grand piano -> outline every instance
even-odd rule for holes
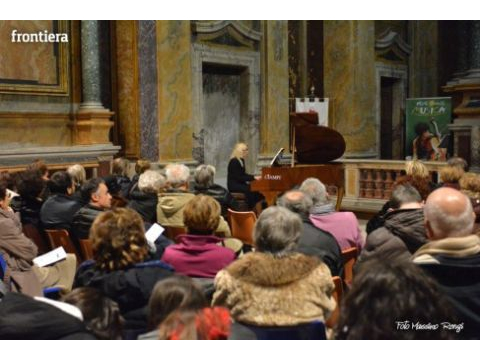
[[[337,196],[336,209],[339,211],[344,192],[344,169],[342,163],[332,163],[332,161],[341,157],[345,151],[345,141],[342,135],[333,129],[318,125],[318,118],[316,113],[290,113],[290,148],[292,152],[292,162],[288,165],[272,166],[262,168],[261,180],[252,181],[250,185],[252,191],[258,191],[265,196],[268,205],[273,205],[278,195],[300,184],[309,177],[316,177],[325,184],[330,194],[334,188]]]

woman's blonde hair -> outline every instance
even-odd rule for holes
[[[245,147],[249,148],[248,147],[248,145],[242,142],[236,143],[231,154],[230,158],[235,158],[239,159],[242,158],[242,152]]]
[[[72,180],[76,186],[80,186],[84,184],[86,180],[86,173],[85,169],[82,165],[78,164],[76,164],[71,166],[67,169],[67,173],[71,176]]]
[[[219,203],[212,197],[200,194],[190,200],[185,206],[183,212],[183,220],[184,224],[187,228],[189,233],[196,234],[203,234],[210,235],[217,229],[220,221],[221,208]]]
[[[458,183],[461,177],[463,176],[464,172],[463,168],[459,166],[446,166],[441,169],[439,173],[441,181],[445,183]]]
[[[144,173],[145,171],[150,169],[151,168],[151,164],[149,160],[143,159],[139,159],[138,161],[137,159],[135,166],[135,170],[136,174],[140,175]]]
[[[429,172],[427,167],[421,161],[417,160],[407,161],[405,171],[406,171],[406,175],[414,177],[423,178],[429,178]]]
[[[90,238],[93,243],[93,253],[97,268],[104,271],[111,271],[125,269],[133,265],[144,261],[148,253],[148,247],[144,233],[145,233],[143,222],[141,216],[136,212],[128,208],[117,208],[117,209],[101,213],[95,220],[90,231]]]
[[[460,178],[459,183],[461,191],[471,197],[475,197],[476,198],[480,197],[480,175],[475,173],[467,172]]]

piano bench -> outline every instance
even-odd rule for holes
[[[236,201],[238,206],[237,211],[243,212],[251,210],[248,208],[248,204],[244,193],[236,193],[232,192],[231,194]]]

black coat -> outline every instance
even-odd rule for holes
[[[248,183],[249,182],[254,180],[254,176],[246,173],[245,166],[245,162],[243,159],[231,158],[228,165],[227,185],[229,192],[237,192],[246,193],[250,191],[250,187]]]
[[[80,249],[79,241],[84,239],[88,239],[91,226],[97,216],[103,212],[103,209],[94,206],[90,204],[88,204],[77,211],[73,218],[72,225],[72,230],[70,236],[73,242],[74,242],[78,249]]]
[[[46,340],[63,339],[77,339],[92,340],[96,339],[94,335],[88,332],[83,322],[71,315],[49,304],[34,299],[23,294],[10,292],[6,294],[1,300],[0,305],[0,339]]]
[[[44,229],[64,229],[70,232],[74,215],[83,207],[82,203],[77,201],[68,195],[56,194],[47,199],[44,203],[40,211],[40,218]]]
[[[303,219],[303,230],[297,246],[297,251],[301,253],[319,258],[328,266],[333,276],[342,276],[343,272],[343,261],[340,248],[337,241],[331,234],[316,227],[307,219]]]
[[[126,338],[136,338],[140,334],[147,332],[147,306],[152,291],[157,281],[167,278],[173,274],[173,269],[168,265],[158,260],[138,264],[125,270],[118,270],[110,272],[101,271],[96,268],[93,261],[84,262],[77,271],[73,286],[74,288],[86,286],[95,288],[100,291],[106,296],[117,302],[121,312],[126,322],[124,327]]]
[[[44,201],[34,198],[33,199],[23,198],[19,196],[15,196],[11,201],[10,205],[14,211],[20,213],[21,221],[22,225],[29,224],[34,225],[37,229],[41,229],[40,215],[40,211]]]
[[[132,209],[139,213],[142,217],[145,223],[153,224],[157,222],[157,215],[156,210],[158,202],[158,195],[153,193],[147,193],[140,191],[137,186],[130,194],[130,200],[127,206]]]
[[[238,210],[238,205],[236,201],[227,189],[217,184],[214,184],[208,188],[195,184],[193,191],[196,194],[202,194],[210,196],[217,200],[220,204],[222,209],[222,216],[226,217],[228,213],[227,209],[229,208],[233,210]]]

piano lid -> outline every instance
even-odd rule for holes
[[[318,164],[327,163],[339,158],[344,154],[346,146],[343,136],[338,132],[330,128],[318,125],[318,113],[290,113],[290,146],[292,142],[293,129],[295,128],[296,159],[299,164]]]

